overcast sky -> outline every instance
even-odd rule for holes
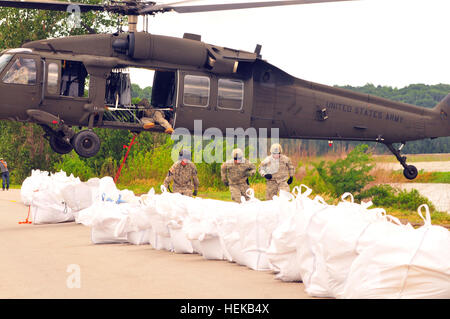
[[[165,13],[149,19],[150,25],[149,33],[180,37],[186,32],[200,34],[204,42],[253,52],[257,43],[262,45],[262,58],[298,78],[329,85],[345,85],[362,86],[369,83],[400,88],[415,83],[434,84],[443,83],[450,84],[450,0],[360,0],[356,1],[288,6],[273,8],[263,8],[190,14]],[[148,74],[132,73],[132,81],[143,87],[147,86]],[[192,4],[202,4],[250,1],[197,1]]]

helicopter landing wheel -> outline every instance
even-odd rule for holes
[[[96,133],[91,130],[84,130],[77,133],[72,139],[72,143],[73,147],[78,155],[82,157],[88,158],[96,155],[100,149],[100,140]]]
[[[416,167],[412,165],[409,165],[404,168],[403,173],[406,178],[410,180],[412,180],[416,178],[418,174],[418,171]]]
[[[51,135],[49,139],[49,144],[53,151],[60,154],[66,154],[72,151],[73,150],[73,146],[67,143],[57,136],[55,135]]]

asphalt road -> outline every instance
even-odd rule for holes
[[[293,299],[312,298],[305,293],[303,284],[280,282],[270,271],[260,272],[226,261],[205,260],[202,256],[193,254],[177,254],[166,251],[156,251],[149,245],[138,246],[125,244],[95,245],[91,243],[89,228],[79,224],[69,223],[45,225],[21,224],[17,223],[26,219],[28,208],[20,202],[20,190],[0,191],[0,294],[0,298],[117,298],[212,299],[220,298],[229,299],[247,298],[252,299],[268,298]]]

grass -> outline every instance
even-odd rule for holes
[[[407,155],[407,161],[408,163],[419,162],[429,162],[446,161],[450,161],[450,154],[405,154],[406,157]],[[396,157],[390,154],[384,154],[382,155],[373,155],[374,158],[376,162],[385,163],[397,162]]]

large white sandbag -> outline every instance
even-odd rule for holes
[[[243,213],[240,209],[239,204],[235,202],[231,202],[225,207],[221,207],[227,211],[226,217],[221,218],[217,219],[217,229],[219,238],[222,245],[223,250],[225,258],[226,259],[231,262],[235,262],[241,265],[245,265],[244,255],[243,253],[238,224],[238,216]]]
[[[153,248],[159,250],[167,250],[172,251],[173,247],[171,242],[170,233],[168,226],[168,219],[167,217],[168,213],[166,208],[167,206],[167,196],[164,192],[160,196],[159,194],[155,194],[154,189],[151,189],[145,198],[143,198],[142,212],[146,215],[151,225],[152,233],[151,232],[150,242]]]
[[[297,238],[301,224],[304,205],[304,201],[312,202],[311,209],[316,202],[318,206],[322,205],[317,199],[314,201],[308,198],[312,191],[311,189],[304,185],[294,187],[293,192],[295,199],[291,201],[280,201],[280,210],[283,214],[276,228],[273,230],[270,245],[266,252],[268,258],[270,269],[277,273],[276,278],[285,281],[301,281],[296,262]],[[304,187],[305,191],[301,192]]]
[[[87,184],[83,183],[77,184],[69,184],[65,186],[61,189],[61,193],[62,197],[67,205],[71,208],[73,212],[77,212],[86,208],[92,205],[93,201],[92,200],[92,189]]]
[[[305,286],[305,292],[312,296],[319,297],[333,297],[328,286],[329,277],[326,268],[323,252],[323,245],[327,244],[320,241],[323,236],[326,224],[340,217],[342,211],[333,205],[328,205],[314,211],[304,211],[301,222],[302,228],[299,232],[298,239],[297,254],[298,268],[301,279]]]
[[[244,265],[254,270],[270,270],[268,258],[266,253],[269,247],[274,229],[278,226],[280,215],[280,207],[283,207],[282,202],[290,203],[294,198],[290,193],[282,191],[279,196],[274,196],[274,200],[264,201],[254,200],[253,192],[249,192],[250,200],[246,202],[242,201],[240,209],[241,213],[237,217],[237,229],[239,233]]]
[[[21,186],[21,199],[24,204],[28,206],[32,204],[33,194],[38,191],[46,189],[51,182],[49,174],[47,171],[32,170],[31,175],[24,180]]]
[[[351,216],[327,224],[321,241],[328,244],[323,246],[323,254],[326,268],[329,280],[328,287],[334,297],[338,298],[342,295],[344,286],[352,264],[362,250],[375,244],[381,238],[386,238],[390,237],[392,233],[399,233],[405,230],[413,228],[409,225],[402,225],[400,221],[396,218],[385,214],[384,209],[375,208],[355,214]]]
[[[388,237],[382,238],[373,245],[362,250],[360,254],[355,260],[352,265],[343,290],[342,298],[356,298],[360,299],[377,298],[405,298],[409,299],[440,298],[450,298],[450,232],[443,227],[432,225],[427,205],[421,205],[418,209],[420,215],[424,220],[425,225],[417,229],[411,229],[392,234]],[[422,216],[422,208],[425,209],[426,217]]]
[[[173,227],[173,224],[169,223],[168,227],[169,229],[172,246],[175,253],[193,253],[194,249],[191,242],[183,231],[181,227],[179,227],[177,223],[175,227]]]
[[[33,224],[46,224],[67,222],[74,221],[74,217],[71,210],[58,195],[54,192],[48,189],[44,189],[36,192],[34,192],[32,202],[31,209],[30,207],[31,220]]]
[[[226,253],[223,246],[219,233],[219,225],[228,213],[232,211],[231,207],[236,208],[237,203],[226,202],[216,200],[195,198],[195,201],[190,201],[187,207],[187,215],[183,222],[183,231],[189,240],[199,240],[199,247],[203,256],[207,259],[227,259]]]
[[[151,230],[150,228],[148,229],[136,231],[132,231],[127,233],[127,242],[128,242],[135,245],[139,245],[150,244],[150,240]]]
[[[108,176],[105,176],[98,181],[98,192],[99,196],[102,200],[107,201],[116,202],[119,198],[120,191],[117,188],[112,177]]]
[[[202,254],[205,259],[218,260],[226,259],[220,240],[221,239],[217,236],[209,236],[200,241],[200,247]]]
[[[346,193],[342,197],[342,201],[337,206],[331,205],[326,209],[318,212],[311,217],[306,229],[304,238],[300,240],[297,252],[297,257],[300,262],[301,267],[299,268],[303,282],[305,286],[305,292],[313,296],[322,297],[334,297],[335,295],[331,286],[339,288],[347,270],[355,256],[351,252],[348,256],[348,247],[356,244],[357,239],[364,229],[371,223],[375,221],[383,215],[377,210],[369,213],[368,208],[372,202],[359,204],[353,202],[353,197],[350,193]],[[348,197],[352,198],[350,202],[344,200]],[[330,277],[335,274],[335,279]],[[325,254],[326,250],[330,253]]]
[[[129,232],[138,231],[130,221],[129,212],[137,207],[130,204],[117,204],[113,202],[105,201],[97,203],[90,219],[91,229],[91,239],[94,244],[105,243],[120,243],[127,242],[127,235]]]

